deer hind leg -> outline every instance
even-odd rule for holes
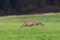
[[[44,24],[40,23],[38,23],[42,26],[44,26]]]

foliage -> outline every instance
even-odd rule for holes
[[[55,6],[59,7],[58,10],[59,12],[60,10],[60,6],[59,8],[60,2],[59,0],[0,0],[0,10],[4,10],[3,11],[3,13],[0,11],[0,15],[13,15],[14,14],[18,15],[24,13],[22,14],[26,13],[27,13],[27,14],[32,12],[33,11],[37,10],[42,11],[40,10],[44,11],[47,9],[43,10],[43,8],[50,6],[54,6],[57,7]],[[52,8],[52,10],[53,10],[53,9]],[[13,10],[13,11],[12,12],[12,10]],[[46,10],[46,12],[47,12],[47,11]]]

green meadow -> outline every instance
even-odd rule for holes
[[[60,40],[60,14],[56,14],[58,13],[54,14],[43,14],[29,15],[18,15],[8,16],[4,16],[0,17],[0,40]],[[23,20],[22,22],[22,17],[28,18],[27,19],[29,22],[31,18],[32,19],[36,19],[40,22],[44,24],[44,26],[39,25],[28,27],[21,27]]]

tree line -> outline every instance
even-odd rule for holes
[[[49,9],[50,12],[50,8],[52,11],[54,10],[54,11],[60,11],[60,0],[0,0],[0,15],[14,15],[15,14],[15,15],[19,15],[19,14],[27,14],[33,12],[39,11],[39,12],[47,12],[48,10]],[[54,9],[51,8],[54,8]],[[55,7],[55,8],[54,8]],[[46,9],[47,9],[47,10]],[[55,10],[54,9],[55,9]],[[46,11],[45,10],[46,10]]]

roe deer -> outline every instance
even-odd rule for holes
[[[36,20],[34,20],[31,22],[27,22],[27,19],[26,21],[24,17],[22,26],[26,27],[29,26],[30,27],[35,25],[39,25],[44,26],[43,24]]]

